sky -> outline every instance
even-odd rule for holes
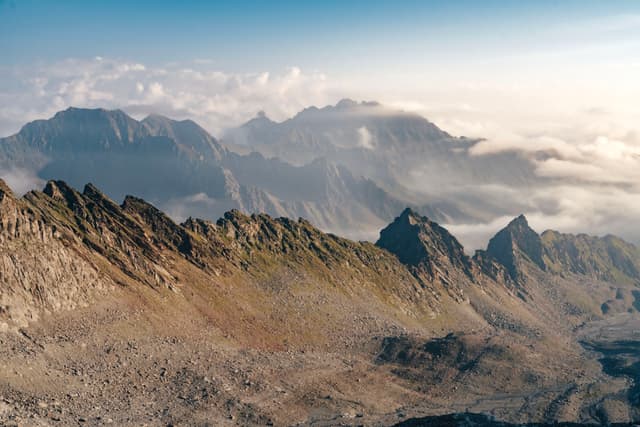
[[[532,210],[533,223],[541,228],[555,220],[571,231],[588,226],[600,231],[617,220],[622,225],[640,210],[640,1],[549,0],[459,1],[232,1],[60,1],[0,0],[0,136],[15,133],[26,121],[49,117],[68,106],[121,108],[138,118],[153,112],[177,118],[192,118],[217,136],[264,110],[274,120],[284,120],[306,106],[332,104],[344,97],[378,101],[397,108],[417,112],[452,134],[486,138],[474,148],[474,155],[508,150],[531,154],[543,149],[554,154],[537,162],[537,174],[579,182],[556,190],[558,202],[568,204],[563,217],[549,218]]]
[[[38,114],[49,114],[62,103],[126,107],[144,100],[134,97],[140,90],[107,98],[104,73],[129,66],[128,77],[138,79],[148,93],[160,96],[160,87],[175,97],[181,91],[183,103],[174,108],[178,114],[219,116],[202,123],[215,133],[261,108],[281,120],[301,105],[332,102],[344,96],[375,100],[422,112],[454,132],[477,133],[494,132],[484,115],[505,117],[505,121],[551,120],[556,115],[571,116],[602,113],[637,114],[634,104],[640,89],[636,76],[640,63],[640,3],[636,1],[550,0],[456,1],[325,1],[321,2],[257,1],[94,1],[0,0],[0,92],[5,98],[36,89],[29,99],[0,111],[0,134],[8,134]],[[192,92],[224,97],[236,79],[246,85],[266,79],[272,93],[261,93],[262,108],[246,99],[234,107],[225,102],[197,107],[187,105],[186,94]],[[80,88],[69,87],[85,76],[86,100]],[[196,73],[216,74],[216,84]],[[220,88],[220,73],[229,79]],[[278,95],[287,91],[288,103]],[[52,102],[48,109],[36,103]],[[173,76],[159,76],[163,71]]]

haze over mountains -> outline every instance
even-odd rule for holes
[[[525,188],[537,179],[532,165],[514,153],[500,153],[483,156],[471,156],[469,150],[480,140],[464,137],[453,137],[419,115],[392,109],[375,102],[358,103],[345,98],[335,105],[322,108],[309,107],[283,123],[274,123],[262,114],[222,138],[225,143],[244,144],[268,157],[278,157],[294,164],[304,164],[322,157],[347,167],[356,174],[370,177],[387,190],[423,204],[426,199],[443,206],[451,220],[470,219],[494,219],[497,211],[505,214],[505,208],[493,207],[478,190],[481,185],[508,185],[518,188]],[[468,188],[472,183],[475,187],[472,193]]]
[[[351,173],[347,168],[320,158],[303,166],[294,166],[276,159],[268,160],[259,154],[238,155],[228,150],[191,120],[178,122],[159,116],[150,116],[139,122],[120,111],[92,110],[70,108],[55,115],[52,119],[33,122],[27,125],[16,135],[0,140],[0,163],[8,172],[37,175],[39,179],[61,178],[77,186],[89,181],[99,184],[111,197],[120,198],[129,193],[139,194],[164,208],[174,217],[198,216],[215,219],[229,209],[237,208],[247,212],[267,212],[277,216],[305,217],[327,229],[351,231],[354,235],[367,231],[369,225],[391,217],[403,208],[404,203],[384,192],[371,180]]]
[[[515,423],[536,421],[625,422],[640,419],[633,386],[635,371],[621,368],[630,340],[605,342],[591,328],[636,315],[640,307],[640,249],[618,237],[534,231],[523,214],[513,219],[473,254],[439,221],[465,223],[504,215],[521,204],[489,197],[476,189],[503,185],[523,194],[546,179],[538,177],[529,160],[512,153],[473,155],[478,140],[451,136],[420,116],[387,109],[378,104],[344,100],[332,107],[311,108],[278,125],[261,115],[218,141],[195,123],[153,115],[138,121],[119,110],[69,108],[48,119],[27,124],[15,135],[0,140],[0,166],[45,188],[18,196],[0,179],[0,351],[5,369],[0,370],[0,423],[34,420],[101,424],[103,420],[128,425],[152,423],[237,424],[383,425],[428,422],[418,417],[477,412]],[[382,223],[376,243],[354,241],[323,232],[320,228],[373,238],[370,228]],[[609,351],[610,365],[598,360],[596,350]],[[431,175],[416,191],[423,170]]]
[[[484,246],[488,237],[511,217],[523,212],[532,212],[535,218],[560,215],[566,207],[550,195],[559,181],[539,174],[532,159],[512,150],[479,155],[474,151],[482,139],[451,136],[421,116],[389,108],[374,102],[356,102],[345,98],[334,106],[307,108],[288,120],[276,124],[262,113],[240,127],[227,131],[219,141],[191,120],[177,121],[154,114],[138,121],[119,110],[84,109],[70,108],[47,120],[39,120],[26,125],[15,135],[0,139],[0,175],[22,192],[40,185],[48,179],[63,179],[78,187],[92,181],[115,199],[133,192],[153,202],[177,219],[195,216],[214,219],[233,207],[248,213],[264,212],[277,216],[304,217],[323,229],[356,238],[375,239],[377,230],[408,206],[433,219],[450,225],[472,249]],[[623,231],[635,242],[636,233],[617,221],[611,232]]]

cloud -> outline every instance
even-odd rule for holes
[[[528,153],[549,152],[561,157],[574,157],[580,154],[578,149],[571,144],[557,137],[546,135],[528,137],[514,133],[509,133],[504,131],[489,139],[482,140],[470,148],[469,153],[474,156],[480,156],[484,155],[510,151]]]
[[[27,121],[51,117],[56,112],[69,106],[86,107],[120,108],[139,118],[151,113],[163,114],[178,119],[193,119],[218,136],[223,128],[235,126],[251,118],[259,111],[264,110],[276,120],[284,119],[311,104],[326,105],[338,98],[332,95],[325,75],[317,72],[306,72],[295,66],[277,73],[262,72],[250,73],[228,73],[213,69],[209,62],[197,61],[187,64],[174,64],[163,66],[151,66],[136,62],[96,57],[91,59],[71,59],[25,67],[0,67],[0,75],[4,81],[0,86],[0,135],[8,135],[15,132]]]
[[[32,171],[26,169],[10,167],[12,168],[8,168],[0,169],[0,179],[4,180],[7,184],[17,195],[21,195],[33,189],[43,189],[45,182],[41,179]]]
[[[637,128],[637,80],[625,75],[617,80],[607,79],[607,85],[586,81],[595,88],[586,97],[583,86],[554,86],[554,81],[529,79],[531,87],[523,87],[520,81],[506,79],[505,83],[471,81],[460,85],[439,84],[438,89],[414,94],[417,82],[406,96],[385,93],[373,85],[362,90],[362,98],[381,99],[385,104],[422,114],[451,134],[484,138],[469,149],[470,157],[481,158],[500,153],[515,153],[530,163],[538,179],[525,188],[509,182],[490,185],[464,181],[451,186],[431,185],[440,178],[426,171],[416,178],[415,192],[428,187],[443,201],[460,203],[470,210],[482,211],[481,222],[449,225],[469,249],[484,247],[488,238],[518,213],[525,213],[538,232],[551,227],[567,232],[614,233],[640,243],[636,224],[640,211],[640,133]],[[89,59],[72,59],[26,66],[0,66],[0,136],[16,132],[26,121],[50,117],[69,106],[119,108],[139,118],[151,113],[159,113],[178,119],[188,118],[194,120],[216,135],[255,116],[261,110],[276,120],[282,120],[311,105],[325,105],[349,95],[356,82],[331,82],[323,73],[292,67],[284,70],[231,73],[215,69],[213,62],[205,60],[159,66],[101,57]],[[42,186],[42,182],[27,170],[0,170],[0,176],[19,193]],[[178,218],[186,214],[185,205],[207,210],[229,208],[195,197],[163,206]],[[358,145],[372,150],[376,147],[369,128],[361,127],[358,131]]]
[[[357,129],[357,130],[359,138],[358,145],[361,147],[372,150],[375,148],[373,142],[372,136],[368,129],[364,126],[361,127]]]

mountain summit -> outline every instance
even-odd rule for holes
[[[520,215],[509,223],[505,228],[500,231],[490,240],[487,250],[488,254],[493,257],[506,267],[511,277],[517,281],[519,274],[519,263],[524,259],[531,261],[541,269],[545,270],[546,266],[543,257],[543,248],[541,238],[535,231],[530,228],[527,220],[524,215]]]
[[[409,267],[417,277],[428,283],[434,282],[443,284],[451,295],[457,298],[461,298],[462,292],[461,280],[463,282],[473,279],[471,261],[464,251],[462,244],[444,228],[425,217],[418,215],[408,207],[390,224],[380,232],[380,237],[376,245],[396,255],[401,262]]]

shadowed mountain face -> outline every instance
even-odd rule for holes
[[[513,280],[519,280],[523,264],[529,264],[553,274],[576,274],[588,276],[612,283],[622,283],[637,284],[640,277],[640,250],[632,244],[614,236],[596,237],[583,234],[576,235],[560,233],[552,230],[547,230],[540,235],[530,228],[525,217],[520,215],[499,232],[490,240],[486,253],[505,267]]]
[[[515,218],[482,255],[468,259],[457,239],[436,223],[408,208],[381,232],[378,243],[356,242],[319,231],[308,221],[229,211],[215,222],[191,217],[180,225],[144,199],[128,195],[120,205],[89,183],[81,192],[59,180],[19,198],[0,180],[0,359],[1,425],[40,418],[67,424],[87,423],[142,424],[150,419],[159,424],[228,424],[231,419],[247,425],[337,424],[392,425],[407,418],[410,426],[428,414],[486,412],[510,423],[551,422],[561,419],[584,422],[631,421],[634,413],[619,383],[602,375],[598,363],[585,353],[573,333],[586,321],[613,313],[637,311],[637,249],[619,239],[543,234],[542,238],[530,229],[524,217]],[[603,282],[602,270],[625,275],[621,282]],[[516,284],[507,271],[516,268]]]
[[[26,124],[18,134],[0,140],[0,168],[32,170],[41,180],[62,179],[78,187],[89,181],[94,182],[113,198],[121,198],[130,193],[138,194],[160,206],[176,218],[198,216],[213,219],[234,208],[247,212],[266,212],[277,216],[305,217],[324,228],[365,238],[400,211],[405,204],[381,189],[371,180],[352,174],[350,170],[323,159],[318,159],[303,166],[293,166],[281,160],[267,160],[261,154],[239,155],[228,151],[203,129],[190,120],[176,121],[155,114],[138,122],[121,111],[94,110],[70,108],[57,114],[49,120],[41,120]],[[438,210],[426,209],[429,213],[438,217]]]
[[[530,228],[526,219],[522,214],[495,235],[490,241],[486,252],[506,267],[509,273],[514,280],[518,278],[518,265],[523,258],[534,263],[535,265],[544,270],[545,264],[542,258],[543,252],[542,244],[540,236]]]
[[[402,263],[419,273],[425,274],[428,282],[439,281],[453,286],[455,281],[460,278],[455,276],[461,272],[471,278],[471,260],[467,257],[461,244],[444,228],[407,208],[389,225],[380,232],[380,237],[376,245],[395,254]]]

